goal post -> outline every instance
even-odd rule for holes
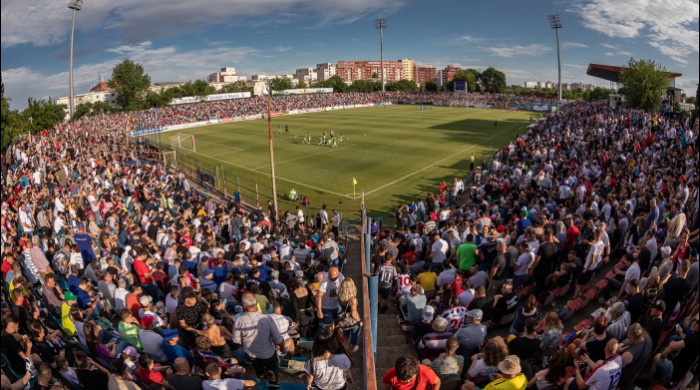
[[[183,153],[193,152],[196,153],[196,140],[193,134],[182,133],[178,133],[170,137],[170,144],[172,149],[177,150]]]

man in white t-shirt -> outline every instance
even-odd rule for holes
[[[577,298],[588,283],[602,261],[602,257],[604,252],[605,246],[601,239],[602,229],[599,228],[594,231],[594,242],[591,246],[585,261],[584,268],[581,274],[576,281],[575,291],[573,297]]]
[[[448,242],[440,238],[439,234],[436,233],[433,237],[433,242],[431,246],[431,252],[429,256],[431,260],[430,271],[433,272],[440,272],[442,268],[442,264],[446,257],[447,251],[449,247]]]
[[[582,376],[578,364],[574,364],[575,370],[575,377],[568,379],[564,387],[568,389],[575,380],[578,389],[601,390],[605,390],[617,388],[622,370],[622,358],[616,352],[618,348],[618,343],[616,339],[611,339],[604,348],[605,358],[602,362],[594,362],[586,355],[581,355],[580,360],[588,365],[592,370],[585,379]]]
[[[340,314],[340,305],[338,301],[337,293],[341,283],[344,278],[337,267],[331,267],[328,273],[328,277],[323,279],[319,286],[316,296],[316,301],[319,320],[321,320],[328,325],[333,323],[334,319],[338,318]]]

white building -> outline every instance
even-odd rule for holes
[[[226,67],[221,69],[219,72],[210,74],[207,78],[208,83],[223,83],[227,84],[234,83],[240,81],[246,81],[246,77],[238,75],[234,67]]]
[[[74,95],[74,102],[76,107],[82,104],[101,102],[109,104],[116,107],[116,92],[113,90],[106,90],[108,91],[89,92],[91,93]],[[70,120],[69,107],[69,97],[61,97],[56,99],[56,104],[61,104],[65,105],[65,114],[64,121]]]
[[[524,88],[526,88],[533,89],[538,88],[539,83],[538,82],[530,81],[526,81],[524,84]]]
[[[316,75],[316,80],[321,81],[327,80],[337,74],[337,64],[331,63],[323,63],[317,64],[315,69]]]
[[[317,74],[315,69],[311,68],[299,68],[301,69],[297,69],[293,78],[299,81],[303,81],[308,84],[309,83],[317,80]]]

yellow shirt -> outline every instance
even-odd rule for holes
[[[421,272],[417,277],[417,282],[420,284],[424,291],[431,291],[435,289],[435,284],[437,280],[437,274],[433,272]]]
[[[523,373],[519,373],[515,378],[509,379],[497,379],[487,384],[482,390],[525,390],[528,382],[526,377]]]

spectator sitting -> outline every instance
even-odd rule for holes
[[[455,333],[455,337],[459,342],[460,355],[465,356],[471,356],[479,351],[484,342],[487,332],[486,326],[481,324],[481,321],[483,314],[480,309],[474,309],[467,312],[466,315],[467,324]]]
[[[418,353],[421,359],[432,359],[438,356],[444,350],[447,338],[451,337],[452,333],[447,330],[448,324],[448,320],[443,317],[438,317],[433,320],[432,327],[433,331],[423,336],[417,344]]]
[[[624,340],[631,322],[630,315],[626,308],[624,303],[618,301],[612,305],[610,309],[607,311],[606,316],[609,316],[609,320],[610,322],[607,329],[607,334],[619,341]]]
[[[524,331],[521,335],[514,338],[508,343],[508,349],[511,354],[515,354],[524,362],[535,363],[535,359],[539,356],[541,342],[536,330],[539,321],[535,318],[530,318],[525,321]]]
[[[459,387],[461,374],[464,367],[464,356],[458,355],[456,354],[459,344],[455,337],[451,337],[446,340],[445,352],[441,353],[438,358],[437,358],[431,362],[427,359],[422,362],[423,364],[432,368],[438,376],[441,382],[441,389],[456,389]]]
[[[497,365],[504,359],[508,353],[508,347],[503,338],[499,336],[497,336],[488,340],[484,346],[481,353],[473,355],[471,358],[471,364],[467,371],[467,377],[478,384],[488,382],[490,375],[498,371]]]
[[[165,386],[169,386],[165,376],[169,373],[172,373],[172,369],[168,366],[162,366],[154,362],[154,358],[149,355],[144,353],[138,358],[138,375],[139,379],[144,385],[149,386],[153,384],[160,384]]]
[[[654,365],[652,365],[651,378],[659,368],[665,377],[675,383],[679,382],[697,359],[697,352],[700,347],[700,330],[698,313],[691,318],[691,334],[684,339],[676,341],[671,341],[665,349],[654,357]]]
[[[527,378],[521,371],[520,359],[515,355],[510,355],[500,362],[498,364],[498,371],[501,373],[493,376],[498,376],[498,378],[488,383],[482,390],[514,389],[524,390],[527,386]],[[476,390],[477,388],[473,382],[468,381],[463,385],[462,389],[467,390]]]
[[[385,389],[391,389],[393,390],[404,389],[427,390],[429,385],[432,388],[439,388],[441,384],[440,379],[430,367],[420,364],[413,356],[405,355],[397,358],[395,365],[386,372],[382,380]]]
[[[234,390],[238,389],[251,388],[257,385],[255,381],[249,380],[243,380],[232,378],[222,378],[222,368],[214,362],[209,362],[204,369],[207,379],[202,382],[202,390],[219,390],[228,389]]]
[[[563,349],[558,349],[550,356],[546,368],[537,372],[530,380],[527,385],[528,388],[535,388],[539,390],[551,389],[556,387],[561,380],[566,376],[566,351]]]
[[[185,358],[190,364],[194,359],[189,351],[178,344],[179,338],[177,329],[166,329],[162,331],[161,336],[163,337],[163,341],[161,347],[165,355],[168,362],[172,363],[178,358]]]
[[[112,362],[111,369],[112,374],[110,376],[108,382],[108,390],[138,390],[142,389],[133,381],[133,378],[127,369],[125,362],[120,358]],[[176,390],[185,390],[183,389],[176,388]],[[193,390],[197,389],[189,389]]]
[[[137,350],[142,351],[141,343],[139,337],[139,333],[140,329],[138,320],[133,316],[131,311],[125,308],[120,311],[120,315],[121,319],[118,326],[119,333],[122,339],[128,343],[136,348]]]

